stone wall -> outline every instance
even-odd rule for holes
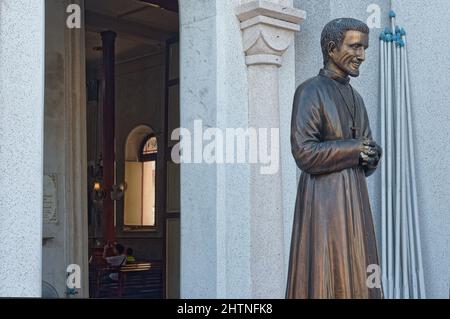
[[[450,192],[450,159],[447,155],[450,150],[448,139],[450,135],[450,62],[448,50],[450,46],[450,39],[448,35],[449,22],[450,2],[445,0],[437,0],[427,5],[417,0],[392,0],[393,8],[397,14],[397,23],[404,27],[407,33],[408,51],[412,99],[412,112],[416,160],[416,170],[418,194],[419,216],[421,231],[425,281],[427,298],[449,298],[450,270],[450,203],[448,199]]]
[[[44,45],[45,30],[44,19],[45,10],[43,1],[1,0],[0,5],[0,185],[2,190],[0,194],[0,255],[5,258],[0,264],[0,297],[37,297],[41,296],[42,260],[42,205],[43,183],[42,171],[43,159],[43,134],[44,110],[43,106],[44,92]]]

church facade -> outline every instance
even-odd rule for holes
[[[450,279],[450,224],[448,195],[450,191],[450,162],[447,139],[450,132],[448,38],[445,33],[450,2],[440,0],[425,8],[420,0],[229,0],[129,1],[77,0],[0,0],[0,250],[0,254],[7,257],[0,264],[0,297],[42,297],[43,282],[51,286],[59,297],[90,297],[89,261],[93,251],[110,238],[133,248],[138,259],[162,262],[162,298],[285,298],[292,224],[299,172],[291,153],[290,125],[294,92],[297,86],[318,73],[323,64],[320,48],[320,33],[326,22],[339,17],[353,17],[368,23],[370,30],[370,44],[360,76],[351,82],[364,99],[375,140],[380,138],[379,33],[389,25],[388,12],[395,9],[400,24],[408,31],[413,107],[413,120],[422,249],[427,298],[448,298]],[[378,243],[380,236],[381,177],[379,170],[367,179]],[[190,134],[190,149],[177,161],[177,130]],[[239,147],[228,141],[237,137],[239,129],[248,141],[242,159]],[[79,276],[75,289],[67,288],[68,268]],[[114,191],[98,192],[108,184]]]

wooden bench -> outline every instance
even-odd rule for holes
[[[96,298],[110,297],[127,298],[163,298],[162,293],[163,288],[162,277],[162,265],[161,261],[139,262],[131,263],[118,267],[97,267],[92,269],[91,288],[92,295]],[[108,278],[111,273],[118,273],[118,281],[113,281]]]

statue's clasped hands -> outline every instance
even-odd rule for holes
[[[362,144],[361,142],[360,153],[360,164],[361,166],[369,168],[369,169],[376,168],[380,159],[382,155],[382,148],[374,141],[370,139],[366,138],[361,140]]]

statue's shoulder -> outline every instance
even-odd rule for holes
[[[312,95],[310,94],[316,95],[316,93],[320,92],[327,84],[324,77],[318,75],[308,79],[298,86],[296,90],[296,96],[305,95]]]

